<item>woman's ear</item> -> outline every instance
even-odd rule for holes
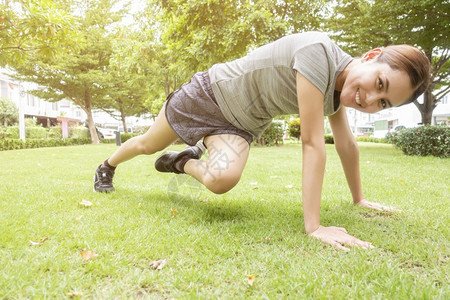
[[[369,51],[362,57],[361,61],[364,62],[370,61],[376,58],[381,54],[382,50],[381,48],[376,48]]]

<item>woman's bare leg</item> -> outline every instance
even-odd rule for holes
[[[184,167],[184,171],[198,180],[211,191],[217,194],[221,194],[226,192],[233,188],[239,181],[247,160],[250,148],[248,142],[243,138],[237,135],[227,134],[222,134],[205,137],[205,142],[209,155],[207,161],[204,161],[192,159],[187,161]]]
[[[165,115],[165,105],[161,110],[155,122],[145,134],[133,138],[127,141],[108,159],[108,163],[112,166],[115,167],[121,163],[133,158],[144,153],[148,155],[164,149],[176,141],[178,137],[169,125]]]

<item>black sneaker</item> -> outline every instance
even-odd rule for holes
[[[115,191],[115,189],[112,184],[113,177],[115,172],[102,164],[97,169],[95,173],[94,180],[94,192],[103,192],[107,193],[110,192]]]
[[[189,146],[181,152],[175,151],[168,151],[162,154],[155,162],[155,168],[160,172],[170,172],[174,173],[179,174],[185,173],[184,168],[185,163],[190,159],[200,159],[203,154],[207,149],[201,141],[194,146]]]

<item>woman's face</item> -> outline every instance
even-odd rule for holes
[[[340,98],[342,105],[368,113],[374,113],[387,108],[398,106],[406,102],[412,95],[414,91],[411,86],[408,74],[404,71],[392,69],[388,64],[382,63],[377,63],[376,59],[378,51],[372,56],[365,56],[360,63],[353,66],[348,72],[342,88]]]

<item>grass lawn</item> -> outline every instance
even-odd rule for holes
[[[347,253],[335,249],[305,235],[303,227],[301,196],[301,146],[297,144],[268,148],[252,148],[247,167],[239,184],[226,195],[214,195],[184,175],[160,174],[152,168],[157,155],[136,158],[119,166],[115,179],[116,192],[111,194],[92,193],[92,176],[98,164],[116,149],[115,145],[81,146],[0,152],[0,299],[73,297],[90,298],[212,299],[252,298],[411,299],[449,299],[449,248],[450,160],[431,157],[407,157],[389,145],[361,143],[361,169],[366,199],[402,209],[399,213],[376,212],[353,206],[338,158],[333,146],[327,145],[327,162],[321,213],[322,225],[344,226],[350,234],[373,243],[376,248],[371,250],[353,249]],[[150,262],[168,259],[167,263],[160,271],[151,267]],[[84,262],[80,250],[93,251],[97,256]],[[92,206],[86,208],[78,203],[84,200],[92,202]]]

